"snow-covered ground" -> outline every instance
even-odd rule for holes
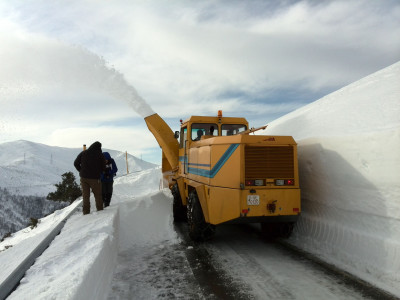
[[[369,76],[271,123],[264,134],[293,135],[298,142],[303,205],[301,218],[296,227],[290,242],[400,297],[400,216],[400,150],[400,62]],[[150,169],[117,178],[112,205],[103,211],[84,216],[79,213],[74,214],[66,224],[61,233],[27,273],[21,284],[8,299],[103,299],[125,288],[112,281],[114,270],[118,274],[117,254],[125,249],[140,249],[144,245],[158,249],[180,241],[173,227],[170,211],[171,196],[168,190],[159,190],[161,175],[159,169]],[[40,235],[36,234],[54,225],[56,216],[65,212],[59,212],[42,220],[37,229],[25,229],[0,243],[0,251],[11,245],[7,250],[0,252],[1,276],[14,259],[18,260]],[[143,267],[138,261],[136,267]],[[142,254],[137,252],[139,260]]]

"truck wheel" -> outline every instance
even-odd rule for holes
[[[294,223],[288,222],[286,223],[261,223],[262,234],[267,238],[269,239],[282,238],[289,238],[292,232],[294,227]]]
[[[276,229],[275,223],[271,223],[267,222],[269,223],[261,223],[261,231],[263,236],[268,239],[274,239],[278,237]]]
[[[289,238],[291,235],[293,231],[294,225],[294,223],[288,222],[286,223],[281,223],[281,229],[280,236],[283,238]]]
[[[197,241],[204,241],[212,238],[215,233],[215,226],[205,222],[204,216],[202,210],[201,205],[196,192],[192,191],[189,195],[187,211],[187,218],[189,230],[189,235],[192,240]]]
[[[187,207],[182,204],[182,201],[177,184],[176,184],[172,187],[171,192],[173,196],[173,214],[174,222],[182,222],[187,220],[187,215],[186,208]]]

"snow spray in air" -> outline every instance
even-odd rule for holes
[[[81,47],[74,47],[54,40],[32,36],[30,37],[29,42],[14,36],[7,36],[10,40],[8,44],[13,45],[13,51],[5,51],[5,55],[0,73],[0,95],[2,90],[10,94],[11,90],[18,94],[39,93],[48,90],[60,88],[63,90],[86,90],[101,91],[114,98],[126,101],[140,116],[145,117],[154,113],[150,107],[142,97],[140,97],[135,88],[128,84],[123,75],[111,67],[109,67],[104,59]]]
[[[82,48],[72,48],[68,51],[76,52],[73,59],[71,61],[72,67],[70,63],[67,70],[64,69],[62,73],[69,78],[64,78],[68,82],[72,79],[72,83],[78,84],[84,87],[89,87],[95,90],[102,90],[114,98],[126,101],[140,116],[145,117],[154,113],[150,106],[148,104],[138,93],[134,87],[128,84],[124,76],[113,68],[108,67],[104,59]],[[79,76],[79,82],[73,81],[75,71]]]
[[[107,90],[110,94],[110,95],[123,100],[127,101],[130,106],[140,115],[144,118],[155,113],[148,104],[137,92],[134,87],[128,84],[122,74],[119,73],[114,70],[108,70],[115,73],[110,77],[110,81],[107,86]]]

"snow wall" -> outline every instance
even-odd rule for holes
[[[295,245],[322,258],[335,265],[400,297],[400,217],[400,61],[318,100],[283,117],[272,122],[264,134],[283,135],[292,135],[298,143],[300,180],[302,196],[302,214],[289,241]]]

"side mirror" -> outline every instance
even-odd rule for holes
[[[179,133],[180,135],[179,131],[175,131],[174,137],[177,139],[179,138]]]

